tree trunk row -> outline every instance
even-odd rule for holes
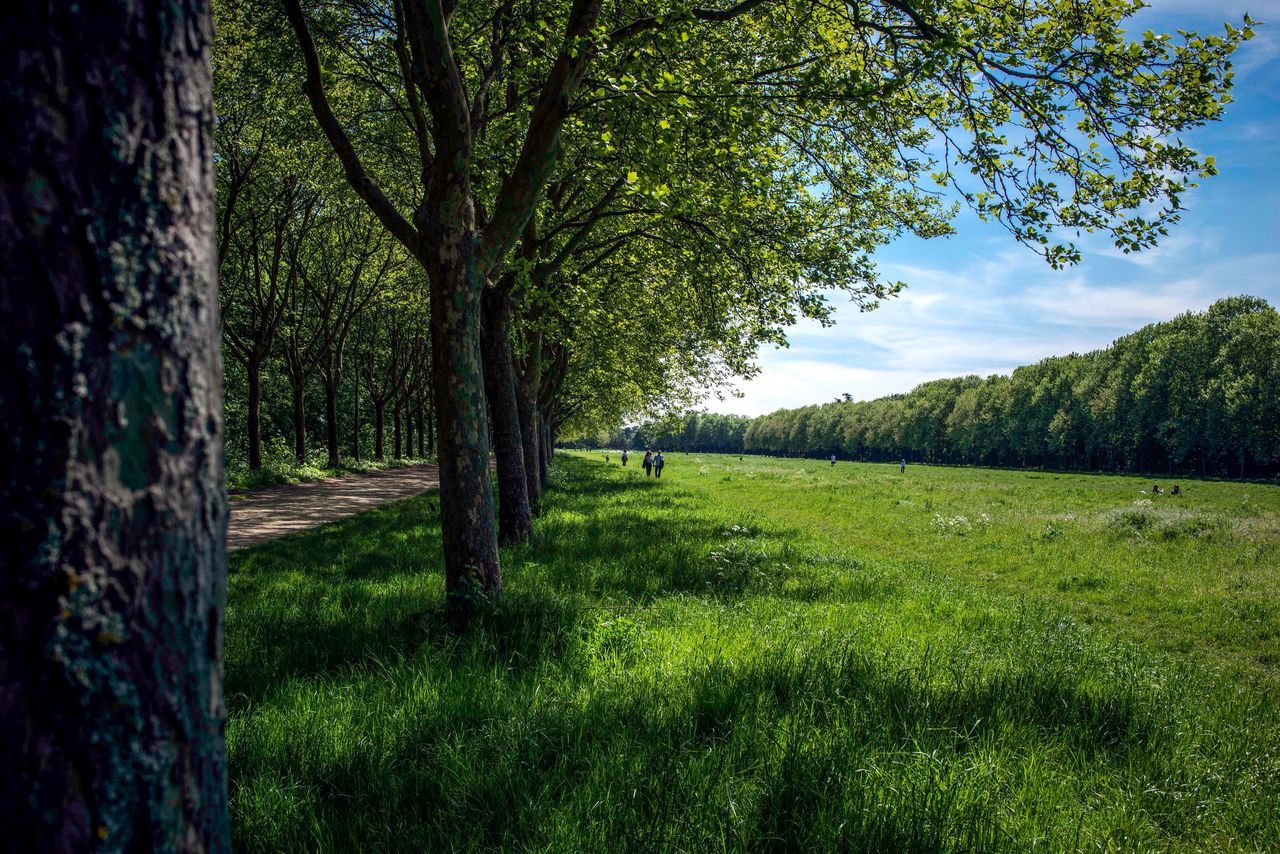
[[[522,541],[529,536],[531,529],[531,516],[512,349],[510,337],[511,301],[507,293],[488,287],[484,294],[484,320],[482,332],[485,387],[492,421],[492,436],[499,486],[499,541],[505,544]]]

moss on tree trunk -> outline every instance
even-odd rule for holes
[[[0,762],[0,821],[6,846],[29,851],[150,850],[229,850],[221,654],[226,568],[220,345],[215,265],[208,9],[203,0],[102,3],[22,3],[10,8],[0,32],[0,146],[0,402],[6,422],[0,464]]]
[[[531,529],[531,516],[516,388],[516,380],[510,334],[511,304],[509,296],[504,292],[489,287],[484,293],[483,348],[485,386],[492,420],[492,433],[499,489],[499,541],[505,544],[522,541],[529,536]]]

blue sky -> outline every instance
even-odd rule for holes
[[[827,328],[805,321],[790,330],[791,347],[761,353],[761,375],[738,386],[742,397],[708,402],[709,410],[755,415],[781,408],[829,401],[846,392],[861,400],[906,391],[927,380],[960,375],[1001,373],[1048,356],[1096,349],[1143,325],[1204,308],[1220,297],[1245,293],[1262,297],[1280,308],[1280,0],[1155,0],[1130,29],[1218,31],[1225,19],[1238,24],[1246,11],[1265,25],[1236,54],[1235,100],[1223,121],[1183,137],[1216,160],[1220,173],[1183,197],[1184,217],[1158,249],[1125,257],[1105,242],[1086,247],[1081,264],[1056,272],[1031,251],[1014,243],[1003,229],[964,213],[955,221],[957,234],[946,240],[903,240],[883,249],[877,256],[885,278],[908,283],[902,295],[867,314],[838,302],[836,326]]]

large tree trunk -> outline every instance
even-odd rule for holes
[[[250,470],[258,471],[262,466],[261,448],[261,363],[257,356],[250,356],[245,363],[248,382],[247,428],[248,436],[248,461]]]
[[[536,336],[530,345],[530,350],[523,373],[519,377],[517,388],[517,403],[523,449],[523,456],[526,474],[526,485],[531,511],[536,512],[541,498],[542,486],[538,416],[537,393],[541,373],[540,338]]]
[[[304,382],[303,378],[295,378],[291,377],[293,425],[294,433],[294,451],[295,459],[298,465],[305,465],[307,460],[305,409]]]
[[[324,378],[326,422],[326,447],[328,459],[327,464],[329,468],[337,468],[340,464],[337,398],[339,375],[335,373]]]
[[[510,341],[510,301],[508,297],[492,289],[486,289],[483,298],[484,317],[482,333],[485,388],[492,420],[492,432],[499,488],[499,542],[506,544],[522,541],[530,535],[531,520],[515,381],[512,347]]]
[[[0,407],[6,423],[0,448],[0,783],[0,846],[25,851],[230,850],[220,662],[226,570],[220,343],[215,265],[208,9],[204,0],[173,0],[160,15],[150,4],[105,0],[93,4],[11,3],[0,31],[0,371]]]
[[[375,459],[380,462],[384,460],[385,412],[385,401],[381,400],[375,400]]]
[[[479,600],[490,598],[502,590],[488,459],[489,442],[480,341],[480,302],[483,282],[475,264],[476,234],[465,159],[456,155],[455,174],[432,181],[434,190],[444,197],[430,200],[433,212],[452,212],[453,223],[445,223],[439,216],[424,225],[424,245],[429,253],[425,260],[431,285],[432,379],[438,434],[442,534],[448,607],[456,624],[464,622]]]

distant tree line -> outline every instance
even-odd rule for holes
[[[611,433],[578,437],[559,443],[564,448],[590,448],[603,447],[636,449],[666,449],[712,453],[743,453],[745,435],[752,419],[745,416],[690,412],[685,414],[622,428]]]
[[[825,457],[874,461],[900,458],[931,463],[1147,472],[1249,475],[1274,474],[1280,467],[1280,314],[1262,299],[1244,296],[1220,300],[1203,313],[1189,312],[1167,322],[1149,325],[1095,352],[1048,358],[1005,375],[959,377],[925,383],[906,394],[856,402],[846,397],[830,403],[781,410],[755,418],[697,413],[620,430],[606,440],[613,447],[660,447],[691,451]]]

